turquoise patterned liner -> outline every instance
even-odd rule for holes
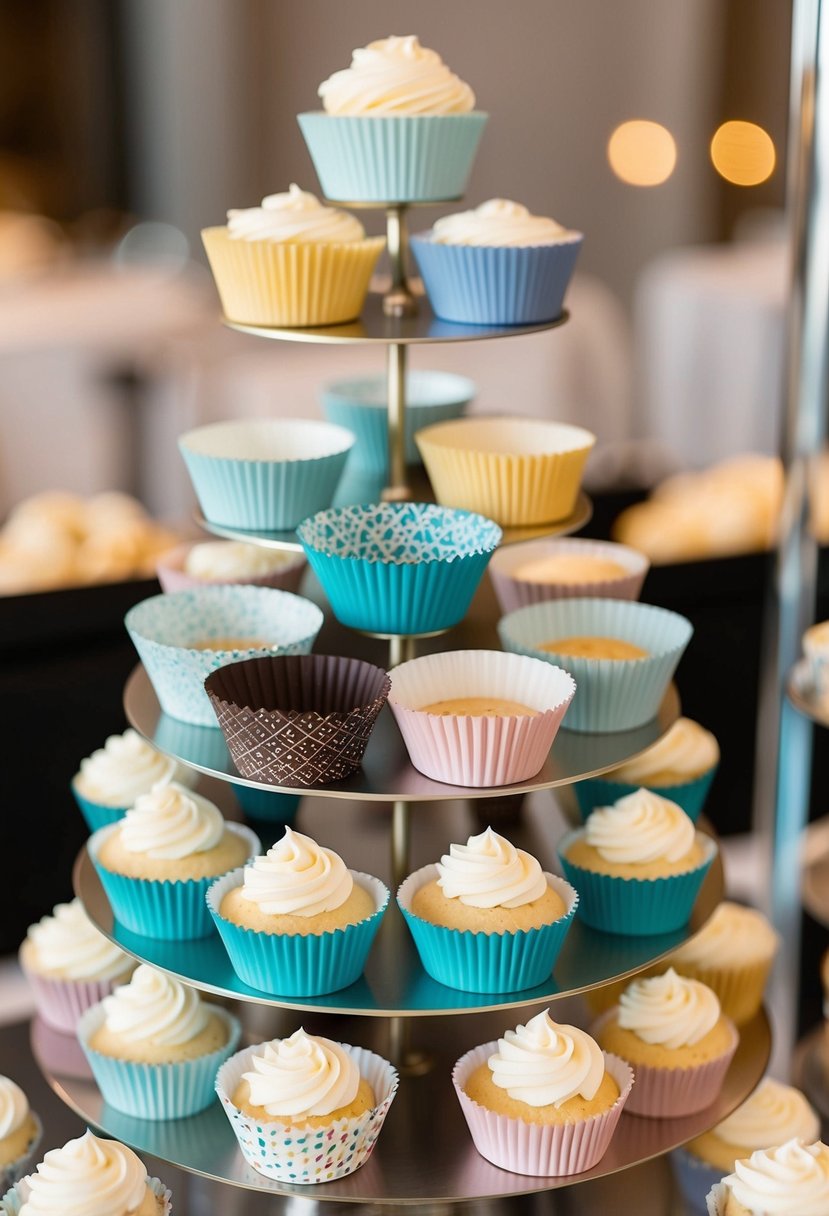
[[[74,780],[71,783],[71,791],[91,834],[103,827],[109,826],[121,820],[125,815],[129,807],[112,807],[92,801],[80,793]]]
[[[0,1213],[4,1216],[18,1216],[27,1196],[28,1192],[24,1182],[19,1182],[0,1199]],[[171,1192],[159,1179],[147,1177],[147,1184],[153,1193],[161,1202],[159,1216],[169,1216],[172,1211],[172,1201]]]
[[[706,1196],[713,1186],[720,1182],[723,1176],[723,1171],[708,1164],[688,1151],[683,1146],[672,1151],[669,1156],[673,1173],[688,1211],[686,1216],[707,1216]]]
[[[646,784],[642,786],[600,778],[591,778],[575,784],[575,793],[583,821],[595,807],[612,805],[621,798],[642,787],[679,805],[693,822],[697,821],[703,809],[717,769],[716,764],[711,770],[690,781],[664,786]]]

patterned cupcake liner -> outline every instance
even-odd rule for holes
[[[114,827],[100,829],[89,839],[87,848],[116,920],[131,932],[158,940],[179,941],[198,939],[213,934],[213,924],[205,902],[208,890],[216,880],[216,876],[178,881],[141,879],[118,874],[105,868],[99,861],[99,851]],[[244,839],[248,846],[248,859],[261,853],[261,842],[251,830],[241,824],[227,823],[227,828]]]
[[[336,1120],[327,1127],[314,1128],[268,1120],[258,1120],[244,1113],[232,1103],[232,1097],[245,1072],[250,1071],[252,1056],[265,1045],[260,1044],[237,1053],[221,1067],[215,1081],[216,1090],[245,1159],[253,1169],[271,1179],[281,1182],[299,1184],[315,1184],[334,1180],[354,1172],[368,1160],[397,1090],[399,1079],[396,1070],[383,1058],[363,1048],[342,1044],[375,1094],[376,1104],[371,1110],[359,1116]]]
[[[720,1181],[713,1186],[706,1196],[706,1205],[708,1216],[724,1216],[726,1203],[728,1198],[728,1190]]]
[[[528,247],[498,247],[442,244],[431,239],[431,232],[411,236],[410,246],[421,274],[426,292],[435,314],[444,320],[465,324],[512,325],[541,323],[559,318],[584,236],[578,232],[552,245]]]
[[[90,1041],[103,1022],[106,1014],[101,1006],[88,1010],[79,1022],[77,1030],[79,1040],[105,1102],[114,1109],[139,1119],[162,1120],[186,1118],[205,1109],[214,1102],[216,1071],[237,1049],[241,1034],[241,1025],[237,1019],[220,1007],[208,1004],[204,1007],[221,1019],[227,1030],[227,1040],[224,1047],[197,1058],[170,1063],[141,1063],[104,1055],[90,1047]]]
[[[435,780],[464,786],[491,787],[511,784],[534,776],[543,766],[576,688],[567,672],[495,650],[441,652],[402,664],[390,671],[392,686],[388,700],[414,767]],[[429,714],[419,707],[444,700],[449,692],[454,697],[494,697],[515,701],[539,711],[531,716],[495,717]]]
[[[53,1029],[66,1034],[74,1034],[80,1019],[87,1009],[97,1004],[113,992],[114,987],[127,981],[134,967],[133,961],[125,958],[124,969],[122,973],[110,979],[102,980],[76,980],[49,977],[38,972],[27,961],[27,944],[24,940],[19,953],[20,965],[31,988],[36,1008],[43,1021]]]
[[[374,898],[377,911],[357,924],[320,934],[297,935],[259,932],[233,923],[222,916],[220,910],[223,898],[229,891],[242,884],[245,869],[241,868],[214,882],[207,893],[206,906],[218,930],[235,972],[248,986],[277,997],[308,997],[322,995],[349,987],[361,976],[370,950],[390,898],[390,892],[378,878],[351,870],[352,878]]]
[[[583,836],[584,829],[565,834],[558,847],[559,860],[565,876],[580,894],[579,919],[592,928],[609,933],[634,936],[650,936],[671,933],[686,925],[691,915],[696,898],[717,851],[717,844],[709,837],[697,832],[696,841],[704,850],[704,861],[692,871],[660,878],[622,878],[609,874],[590,871],[570,862],[566,855],[568,847]]]
[[[746,962],[742,965],[723,966],[687,964],[681,961],[669,960],[679,973],[686,977],[696,979],[713,989],[719,999],[722,1012],[739,1026],[748,1022],[756,1015],[762,1005],[765,987],[775,956],[771,954],[768,958]]]
[[[477,111],[462,114],[419,116],[336,116],[317,111],[298,114],[298,121],[325,196],[335,201],[388,202],[440,202],[457,198],[464,194],[471,167],[488,115]]]
[[[687,1216],[707,1216],[706,1197],[710,1190],[722,1180],[723,1171],[706,1163],[683,1147],[672,1150],[669,1157],[673,1174],[687,1209]]]
[[[19,1216],[22,1207],[29,1195],[29,1189],[24,1178],[0,1198],[0,1216]],[[159,1216],[169,1216],[172,1212],[172,1195],[170,1191],[159,1179],[147,1177],[147,1185],[159,1201]]]
[[[496,1040],[473,1049],[458,1060],[453,1069],[452,1081],[477,1151],[493,1164],[512,1173],[556,1177],[579,1174],[593,1167],[606,1152],[634,1082],[633,1072],[627,1064],[615,1056],[603,1052],[607,1070],[619,1086],[620,1096],[608,1111],[579,1122],[560,1125],[540,1125],[503,1115],[483,1107],[467,1096],[464,1087],[472,1073],[498,1049]]]
[[[679,805],[693,822],[697,821],[702,812],[718,766],[714,765],[709,771],[690,781],[668,785],[656,785],[645,782],[640,785],[615,781],[603,777],[591,778],[575,784],[576,798],[583,821],[595,808],[612,805],[623,797],[644,788]]]
[[[501,541],[501,528],[482,516],[421,503],[390,503],[366,506],[357,505],[321,512],[301,524],[296,533],[339,621],[352,628],[383,634],[419,634],[450,628],[464,618],[492,554]]]
[[[269,824],[292,824],[296,817],[301,799],[300,795],[282,794],[270,791],[237,784],[233,786],[234,793],[243,812],[250,819]]]
[[[565,598],[609,598],[621,600],[638,600],[650,565],[648,559],[636,550],[616,543],[585,540],[578,538],[531,541],[502,548],[493,556],[489,568],[489,574],[502,612],[506,614],[528,605]],[[518,570],[529,561],[565,555],[614,561],[625,568],[625,574],[616,577],[582,582],[532,582],[519,577]]]
[[[41,1120],[35,1112],[31,1110],[30,1114],[34,1124],[34,1131],[31,1139],[24,1153],[15,1160],[0,1166],[0,1195],[3,1195],[26,1175],[42,1140],[43,1128]]]
[[[237,586],[244,585],[258,586],[297,593],[306,567],[303,555],[290,553],[290,559],[271,573],[249,577],[212,579],[198,578],[185,572],[184,565],[187,556],[196,544],[183,544],[165,553],[157,562],[156,573],[163,592],[172,593],[197,589],[204,586],[223,585]]]
[[[575,914],[579,896],[570,884],[552,874],[545,874],[548,884],[564,900],[566,912],[559,920],[537,929],[521,930],[511,933],[490,933],[455,930],[427,922],[412,912],[412,901],[418,889],[438,876],[436,865],[428,865],[410,875],[401,885],[397,894],[397,901],[411,933],[424,968],[432,978],[448,987],[462,991],[489,993],[517,992],[534,987],[549,979]]]
[[[565,666],[577,683],[578,693],[567,719],[567,729],[587,733],[604,733],[633,729],[655,718],[666,689],[693,634],[692,624],[679,614],[650,605],[626,601],[587,598],[550,601],[517,610],[502,618],[498,625],[499,639],[506,650]],[[647,650],[648,658],[610,661],[559,655],[539,649],[539,644],[559,638],[583,635],[620,638]]]
[[[79,790],[75,781],[73,780],[70,787],[75,800],[91,833],[95,832],[100,828],[119,822],[126,814],[128,807],[113,807],[98,803],[85,797]]]

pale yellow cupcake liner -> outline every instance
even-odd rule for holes
[[[765,987],[773,962],[772,958],[760,960],[738,966],[721,966],[691,964],[668,958],[664,966],[672,965],[680,975],[703,982],[714,991],[720,1002],[722,1012],[738,1025],[744,1024],[754,1017],[762,1005]]]

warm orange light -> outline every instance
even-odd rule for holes
[[[661,124],[646,120],[632,120],[620,124],[613,132],[608,143],[607,155],[611,168],[618,178],[630,185],[645,187],[660,185],[670,177],[676,165],[677,155],[675,140],[669,130]]]
[[[751,122],[732,120],[722,124],[713,136],[710,147],[711,158],[717,172],[726,180],[739,186],[755,186],[767,180],[775,169],[776,157],[774,144],[768,133],[761,127]]]

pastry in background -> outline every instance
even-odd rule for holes
[[[829,1213],[829,1147],[820,1141],[808,1144],[797,1137],[778,1146],[753,1152],[749,1158],[736,1160],[734,1171],[713,1187],[706,1197],[709,1216],[768,1216],[772,1211],[779,1216],[823,1216]]]

